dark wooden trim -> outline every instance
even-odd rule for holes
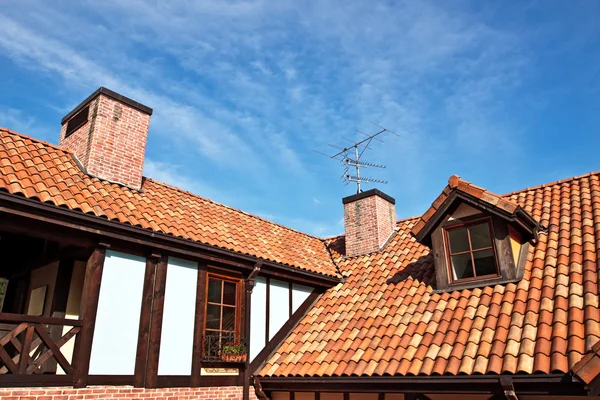
[[[70,258],[60,260],[57,270],[57,274],[51,308],[51,316],[55,318],[65,318],[72,276],[74,265],[74,260]]]
[[[92,344],[95,327],[98,303],[106,251],[106,247],[97,247],[92,254],[87,262],[82,294],[79,318],[82,322],[82,329],[76,340],[73,358],[75,369],[74,387],[85,387],[87,384]]]
[[[313,400],[320,400],[320,392],[316,391],[318,392],[315,392],[315,399]]]
[[[266,277],[266,300],[265,321],[265,346],[268,342],[269,344],[270,336],[269,332],[270,326],[270,278]]]
[[[344,400],[349,400],[350,398],[350,394],[348,392],[344,392],[343,394]]]
[[[65,318],[70,288],[74,265],[74,260],[71,258],[67,258],[59,261],[52,300],[50,311],[50,316],[54,318]],[[64,326],[58,325],[52,325],[48,327],[50,336],[54,341],[58,341],[62,336]],[[56,372],[56,363],[54,359],[46,364],[45,369],[46,373],[51,371]]]
[[[202,376],[199,385],[194,387],[209,387],[232,386],[241,386],[241,375],[233,376]],[[182,387],[190,387],[190,375],[177,376],[170,376],[158,376],[158,381],[157,388]]]
[[[203,336],[205,324],[206,304],[207,303],[205,294],[208,280],[207,279],[208,274],[207,271],[208,267],[206,263],[198,263],[198,273],[196,297],[195,322],[194,329],[193,350],[193,354],[191,378],[191,387],[197,387],[201,385],[201,374],[203,350]]]
[[[295,392],[291,391],[290,393],[289,391],[289,400],[295,400]]]
[[[33,340],[33,336],[35,329],[34,325],[29,325],[26,330],[25,336],[23,340],[22,347],[23,350],[27,350],[31,349],[31,345]],[[25,374],[27,368],[29,364],[30,355],[29,351],[22,351],[20,357],[18,367],[18,374]]]
[[[517,225],[531,238],[537,237],[537,231],[541,229],[541,225],[519,206],[514,213],[510,213],[498,207],[488,204],[473,196],[458,190],[454,189],[448,196],[440,206],[435,213],[426,223],[420,231],[415,237],[418,242],[425,244],[430,244],[428,238],[430,234],[440,224],[440,219],[448,213],[448,209],[453,206],[457,199],[484,212],[498,216],[506,221]]]
[[[48,375],[42,374],[24,375],[2,374],[0,377],[0,388],[23,387],[72,387],[73,383],[73,376],[65,375]]]
[[[167,276],[168,258],[162,255],[156,265],[155,280],[152,296],[152,304],[150,322],[147,358],[147,363],[145,379],[145,386],[149,388],[157,387],[158,367],[160,352],[160,344],[162,328],[164,305],[166,282]]]
[[[314,289],[312,293],[307,298],[299,307],[293,315],[280,329],[271,340],[267,340],[265,347],[261,351],[251,362],[248,367],[250,373],[255,374],[259,371],[267,360],[280,345],[323,294],[323,290]]]
[[[57,325],[78,326],[83,326],[84,321],[80,320],[60,318],[47,317],[41,316],[34,316],[21,314],[5,313],[0,313],[0,321],[5,322],[14,322],[16,323],[25,322],[43,324]]]
[[[288,282],[289,296],[289,311],[288,320],[293,314],[293,296],[292,283],[290,282]]]
[[[252,291],[255,284],[255,279],[260,270],[260,265],[257,265],[253,271],[243,283],[244,301],[242,305],[244,317],[244,335],[246,340],[249,358],[249,354],[251,339],[251,307]],[[250,396],[250,381],[251,375],[247,364],[243,372],[243,400],[249,400]]]
[[[134,384],[135,379],[135,375],[88,375],[88,385],[115,385],[119,386],[122,385],[126,385],[130,386]]]
[[[146,258],[146,264],[143,289],[138,338],[135,367],[134,384],[135,387],[145,387],[146,374],[148,359],[148,354],[151,324],[153,296],[155,284],[156,271],[160,256],[151,256]]]
[[[143,228],[101,218],[73,210],[58,207],[35,200],[0,192],[0,211],[30,219],[87,232],[95,237],[99,235],[126,242],[136,245],[148,246],[149,248],[165,250],[177,254],[181,254],[234,266],[248,270],[253,268],[257,262],[261,262],[265,271],[284,276],[292,280],[325,287],[330,287],[340,282],[342,278],[310,272],[290,266],[227,250]]]
[[[260,377],[260,383],[263,390],[266,394],[275,391],[319,391],[353,393],[363,392],[368,393],[377,392],[381,393],[428,394],[461,393],[470,394],[491,394],[502,393],[501,375],[482,375],[476,376],[411,376],[359,377]],[[511,379],[517,395],[564,395],[579,396],[586,395],[585,386],[568,374],[555,374],[541,375],[512,375]]]

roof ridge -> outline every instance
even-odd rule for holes
[[[0,132],[5,132],[12,135],[18,136],[22,138],[30,140],[30,141],[46,145],[56,150],[58,150],[68,154],[74,154],[72,151],[59,146],[52,143],[41,140],[12,130],[8,128],[2,127],[0,125]]]
[[[581,179],[595,175],[600,175],[600,170],[594,171],[581,175],[571,177],[538,185],[530,187],[500,195],[498,196],[505,197],[509,197],[513,195],[522,193],[547,187],[554,186],[560,184],[569,182]]]
[[[201,199],[208,202],[240,213],[262,221],[274,225],[278,226],[284,229],[292,231],[317,240],[323,240],[322,238],[306,233],[284,225],[280,223],[269,220],[259,216],[237,208],[224,204],[218,202],[208,198],[180,188],[169,184],[164,182],[158,181],[152,178],[148,177],[144,177],[145,179],[160,185],[173,189],[177,191],[196,198]]]

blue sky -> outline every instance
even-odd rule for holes
[[[0,125],[56,144],[62,117],[99,86],[105,86],[154,108],[146,157],[145,174],[212,199],[321,237],[343,232],[341,198],[356,191],[341,181],[342,166],[312,151],[330,152],[329,143],[344,145],[342,137],[360,139],[355,130],[375,132],[372,120],[400,134],[385,137],[386,144],[375,143],[364,159],[388,165],[387,169],[364,172],[390,182],[378,187],[397,199],[398,218],[420,215],[437,196],[453,173],[499,194],[600,169],[600,2],[593,0],[555,1],[426,1],[386,2],[356,1],[162,1],[0,1]]]

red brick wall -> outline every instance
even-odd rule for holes
[[[72,150],[89,173],[110,181],[121,183],[134,188],[140,188],[141,184],[145,149],[150,120],[150,116],[121,102],[101,94],[90,103],[88,123],[72,133],[69,137],[65,138],[67,122],[62,126],[59,146]]]
[[[137,398],[171,400],[179,399],[218,400],[222,399],[233,400],[242,400],[242,387],[216,387],[194,388],[171,388],[153,389],[135,388],[128,386],[90,386],[81,389],[54,387],[38,388],[0,388],[0,399],[9,400],[57,400],[92,399],[96,400],[107,399],[124,399]],[[256,400],[253,387],[250,387],[250,399]]]
[[[379,250],[387,241],[395,228],[396,222],[395,206],[383,198],[377,195],[373,195],[369,197],[351,202],[344,205],[344,213],[346,256],[355,256],[370,253]]]

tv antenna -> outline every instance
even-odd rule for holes
[[[386,166],[370,162],[362,161],[361,158],[365,151],[370,148],[370,144],[374,141],[386,143],[378,137],[386,131],[399,137],[399,135],[382,126],[370,122],[381,130],[371,135],[358,130],[355,131],[367,137],[364,139],[356,142],[344,137],[343,139],[353,144],[346,147],[341,147],[331,144],[329,146],[339,150],[336,154],[330,155],[318,152],[317,153],[324,155],[332,159],[339,159],[344,165],[344,172],[341,178],[347,184],[352,182],[357,184],[357,193],[361,193],[361,183],[376,183],[387,184],[388,182],[383,180],[361,176],[361,168],[386,168]],[[354,167],[354,176],[349,170]]]

